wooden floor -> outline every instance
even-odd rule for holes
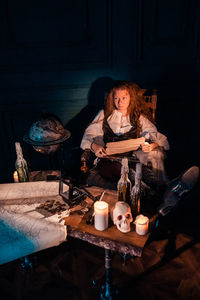
[[[126,261],[122,255],[114,253],[112,263],[113,267],[112,271],[113,285],[117,288],[118,294],[118,299],[153,299],[157,300],[190,299],[196,300],[200,299],[200,201],[199,186],[197,186],[190,198],[179,207],[174,215],[160,221],[159,225],[153,232],[145,247],[141,258],[126,257]],[[20,264],[19,260],[0,266],[0,300],[11,300],[15,299],[30,300],[36,299],[49,300],[57,299],[62,300],[67,299],[71,300],[82,299],[100,299],[100,289],[104,282],[104,249],[99,248],[82,241],[69,238],[68,241],[56,247],[42,251],[30,256],[32,267],[23,269]]]
[[[68,241],[57,247],[42,251],[30,257],[33,267],[23,269],[19,260],[0,266],[0,280],[1,300],[12,299],[21,299],[26,300],[39,299],[100,299],[100,289],[104,282],[104,250],[84,242],[70,238]],[[190,235],[174,231],[170,232],[156,232],[149,243],[145,248],[141,258],[134,258],[128,257],[125,259],[121,254],[113,254],[112,272],[113,284],[118,289],[118,299],[170,299],[200,299],[200,242],[195,238]]]

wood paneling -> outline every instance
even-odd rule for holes
[[[153,0],[151,1],[138,1],[137,9],[139,18],[138,19],[138,38],[137,59],[139,63],[157,65],[155,66],[168,65],[187,65],[194,62],[194,52],[195,40],[195,36],[200,34],[196,24],[199,17],[195,12],[194,2],[187,0],[182,0],[168,1],[163,1]],[[198,10],[198,4],[196,8]]]
[[[0,64],[1,70],[14,70],[18,67],[21,70],[41,70],[55,68],[55,65],[60,65],[62,69],[77,67],[94,66],[100,65],[107,66],[110,62],[110,26],[111,16],[110,1],[102,0],[104,1],[80,0],[70,1],[60,0],[55,3],[55,1],[34,1],[32,0],[27,2],[23,0],[16,1],[12,0],[8,1],[4,0],[1,13],[3,16],[0,29],[0,36],[4,37],[1,42],[5,45],[1,49]]]

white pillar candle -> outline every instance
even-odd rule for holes
[[[136,227],[136,233],[140,235],[144,235],[148,233],[149,227],[149,221],[148,217],[145,216],[140,214],[140,215],[137,216],[134,223],[135,223]]]
[[[104,201],[96,201],[94,204],[94,225],[96,229],[101,231],[106,229],[107,227],[108,229],[108,203],[107,203]]]

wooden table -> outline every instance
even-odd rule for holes
[[[94,225],[89,225],[85,223],[88,217],[93,211],[93,202],[94,201],[90,200],[91,204],[91,210],[86,214],[84,216],[77,213],[75,213],[64,219],[68,229],[67,231],[69,236],[85,241],[97,246],[105,249],[105,283],[101,292],[101,299],[112,299],[115,295],[115,291],[112,286],[111,269],[111,257],[110,252],[113,251],[121,253],[124,255],[130,254],[132,256],[136,256],[141,257],[143,249],[147,240],[149,236],[149,232],[147,235],[143,236],[138,235],[135,231],[134,225],[133,223],[131,227],[131,231],[127,233],[123,233],[119,231],[112,221],[112,214],[114,206],[117,200],[117,191],[106,190],[103,199],[105,201],[109,204],[109,210],[110,216],[109,225],[108,229],[103,231],[99,231],[95,229]],[[86,188],[92,195],[96,196],[100,195],[103,191],[103,189],[95,187]],[[155,217],[150,220],[150,228],[152,227],[155,221]]]
[[[94,225],[87,225],[86,220],[92,212],[93,201],[91,199],[91,209],[85,216],[75,213],[64,219],[68,229],[68,235],[88,242],[97,246],[114,251],[120,252],[124,254],[129,254],[133,256],[137,256],[141,257],[144,246],[149,236],[149,234],[141,236],[136,233],[134,224],[131,225],[131,232],[125,233],[120,232],[117,228],[112,221],[112,212],[115,204],[117,200],[117,195],[116,191],[106,190],[103,200],[109,204],[110,217],[109,218],[109,226],[107,230],[101,231],[95,229]],[[86,188],[92,195],[97,196],[101,194],[103,190],[102,188],[94,187]],[[153,217],[150,221],[150,228],[154,221]]]

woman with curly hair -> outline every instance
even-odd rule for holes
[[[148,166],[150,162],[152,167],[152,172],[143,172],[153,175],[156,181],[165,181],[164,162],[164,150],[169,150],[169,145],[167,139],[163,134],[159,133],[152,119],[152,116],[142,97],[142,91],[137,84],[126,81],[118,81],[109,92],[106,99],[104,109],[100,111],[90,125],[86,129],[81,143],[81,147],[83,150],[90,149],[98,159],[96,161],[96,169],[103,178],[108,179],[108,178],[115,181],[119,178],[121,165],[108,158],[104,158],[107,156],[106,149],[106,144],[110,142],[116,142],[124,140],[135,139],[143,136],[149,143],[142,142],[138,150],[134,151],[134,155],[139,159],[143,166]],[[133,153],[123,153],[123,156],[129,156]],[[147,184],[151,183],[146,178]]]

